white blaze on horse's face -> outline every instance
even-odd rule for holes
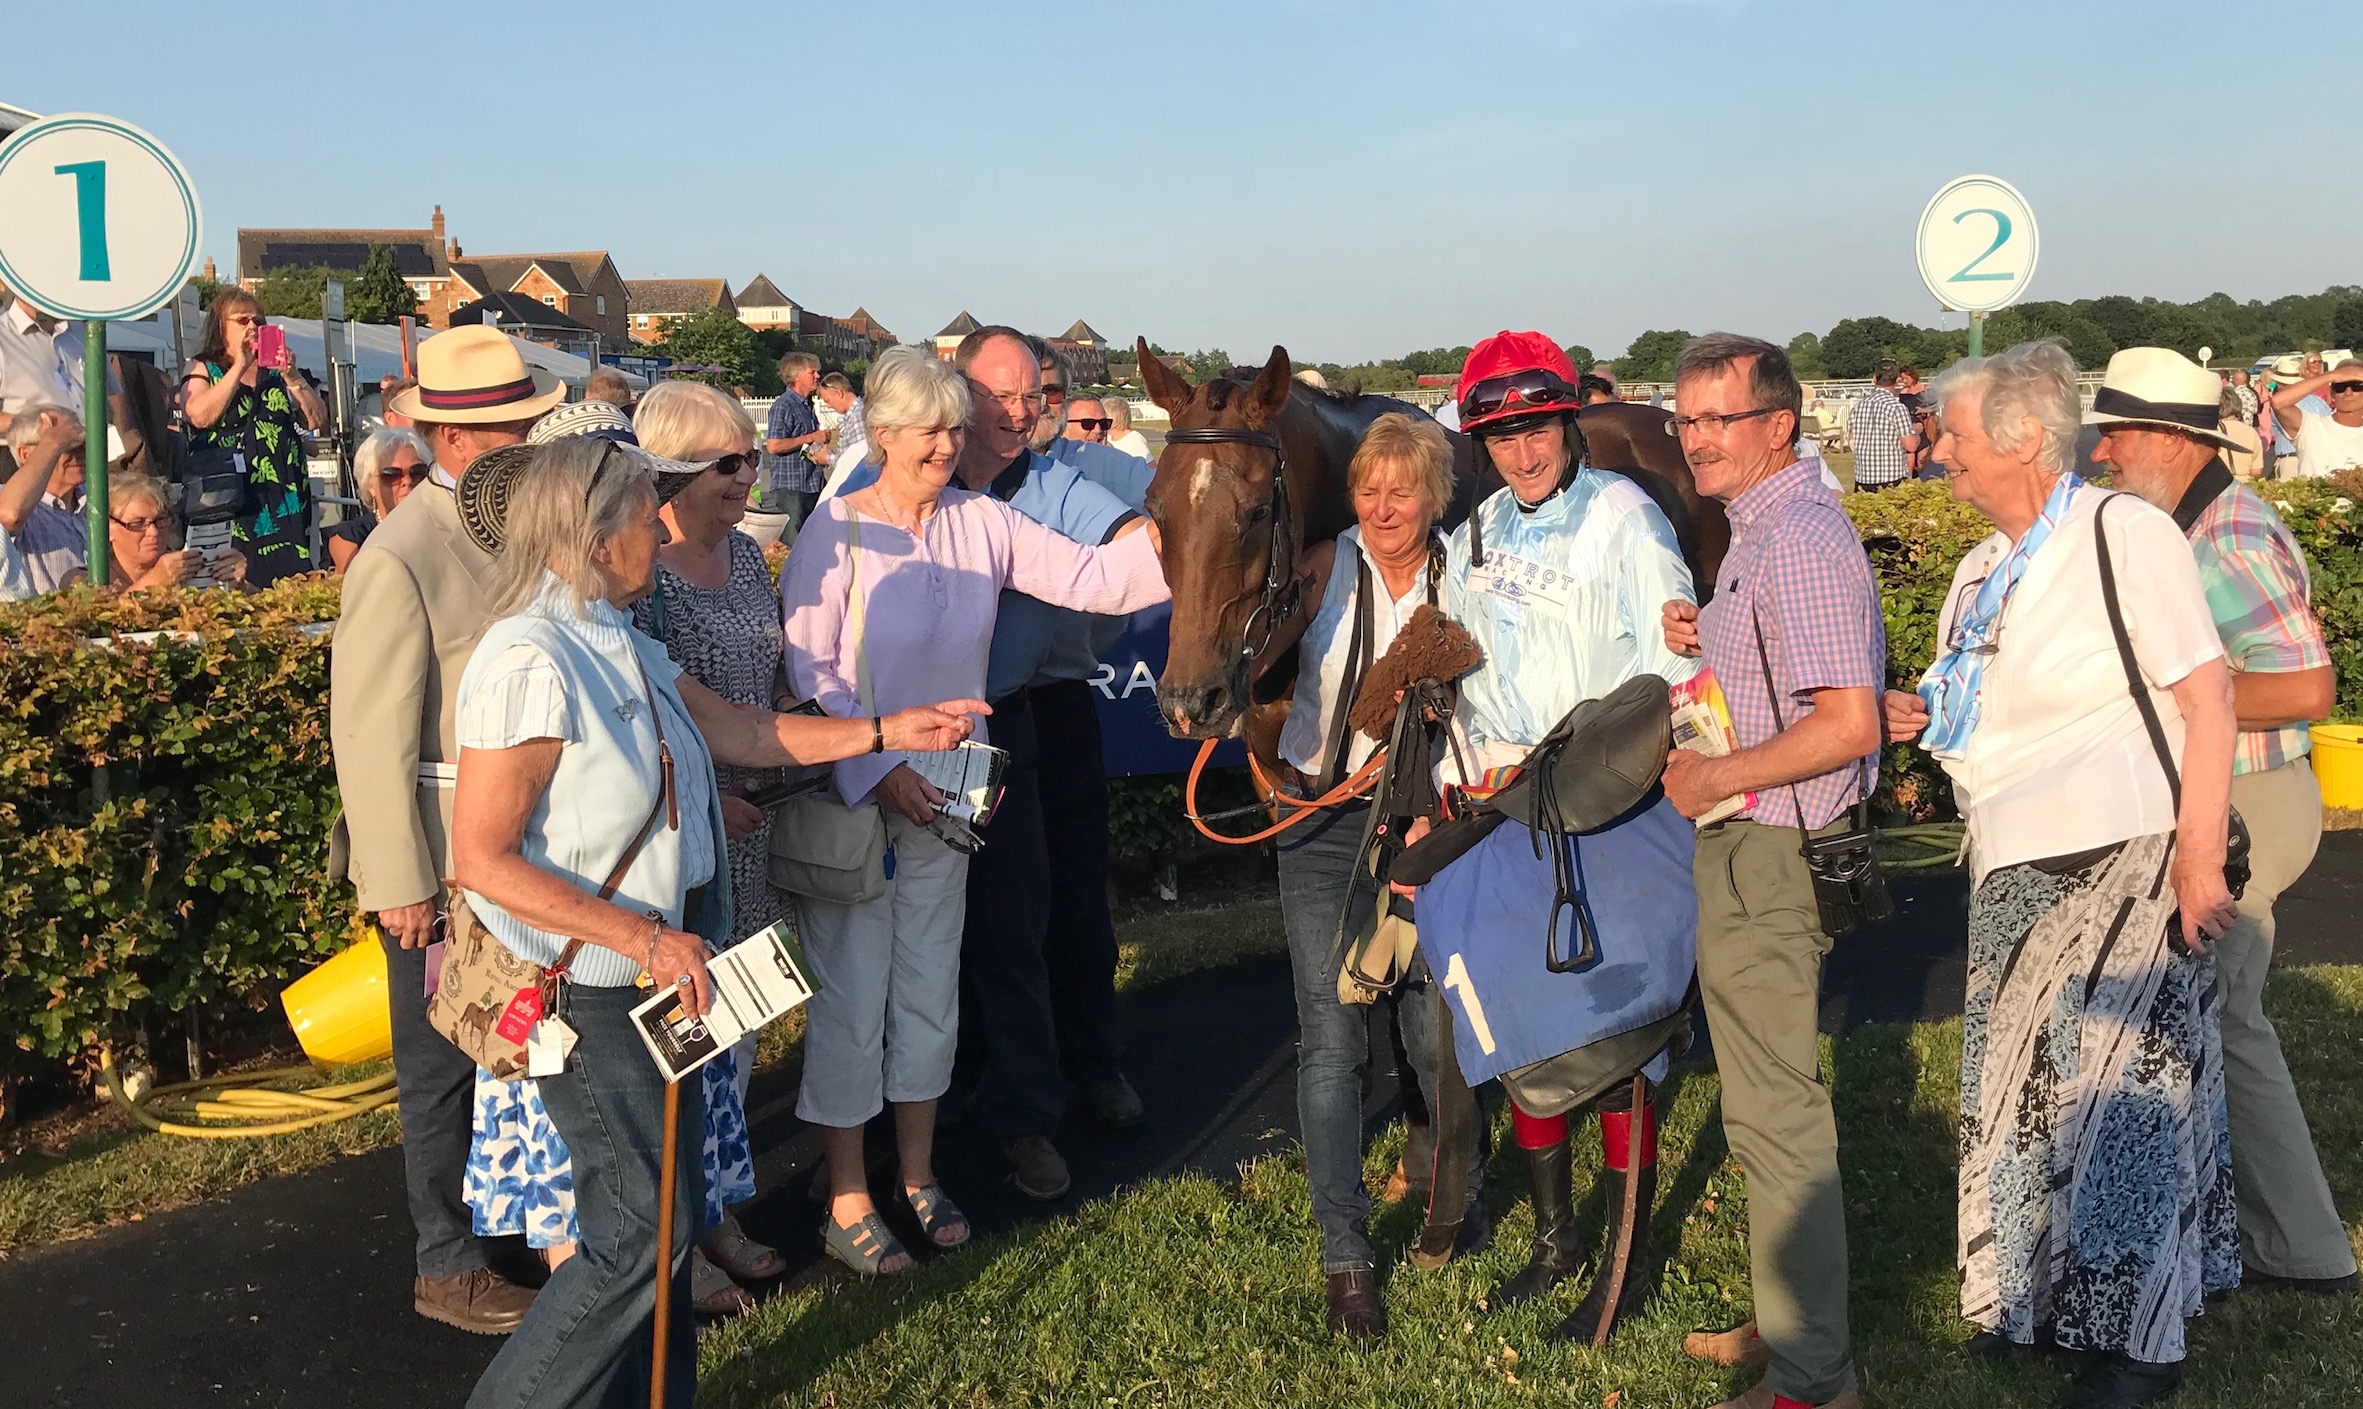
[[[1203,507],[1207,495],[1214,486],[1219,467],[1211,456],[1199,458],[1189,481],[1189,502],[1193,509]]]

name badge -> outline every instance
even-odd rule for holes
[[[1574,578],[1563,570],[1496,550],[1488,550],[1484,564],[1472,571],[1469,580],[1472,588],[1510,604],[1559,608],[1566,606],[1575,583]]]

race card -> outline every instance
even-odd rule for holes
[[[668,1081],[679,1081],[732,1044],[808,1000],[818,988],[787,921],[783,921],[709,958],[707,966],[714,993],[709,1012],[701,1019],[684,1011],[680,989],[668,986],[633,1009],[631,1017],[651,1055]]]

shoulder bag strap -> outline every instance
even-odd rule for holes
[[[1372,575],[1359,549],[1339,538],[1339,549],[1354,553],[1356,596],[1354,620],[1337,697],[1331,703],[1331,715],[1321,769],[1315,784],[1315,797],[1326,796],[1344,775],[1344,765],[1350,744],[1350,730],[1347,721],[1371,662],[1366,659],[1373,630]]]
[[[1751,623],[1769,705],[1775,717],[1776,732],[1786,732],[1785,717],[1778,703],[1779,695],[1769,664],[1768,650],[1760,620],[1751,601]],[[1810,836],[1802,813],[1801,800],[1794,783],[1786,785],[1792,796],[1792,804],[1802,844],[1810,845]]]
[[[860,514],[848,505],[848,539],[849,597],[847,609],[855,655],[855,682],[857,698],[865,715],[875,715],[866,656],[866,606],[859,583],[860,539]]]
[[[2139,709],[2149,739],[2167,777],[2176,816],[2180,811],[2180,779],[2162,725],[2143,682],[2124,621],[2114,576],[2112,558],[2105,536],[2105,512],[2118,495],[2113,493],[2101,502],[2094,515],[2094,532],[2102,597],[2129,689]]]

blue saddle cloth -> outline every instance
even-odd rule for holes
[[[1555,893],[1549,850],[1537,855],[1534,832],[1512,820],[1420,887],[1416,907],[1418,944],[1456,1017],[1453,1034],[1462,1073],[1470,1085],[1666,1018],[1682,1004],[1694,974],[1698,905],[1692,869],[1696,829],[1660,795],[1654,805],[1595,832],[1559,839],[1571,850],[1577,885],[1597,937],[1598,957],[1581,972],[1554,973],[1546,966],[1544,933]],[[1552,939],[1560,963],[1573,958],[1580,939],[1572,909],[1562,909]]]

